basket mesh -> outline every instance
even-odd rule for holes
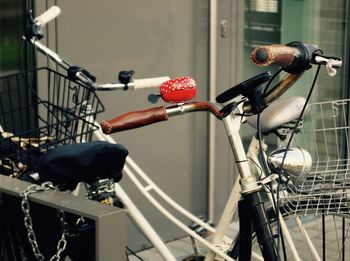
[[[349,137],[349,100],[338,100],[334,101],[310,104],[307,113],[304,118],[303,130],[295,136],[295,143],[309,151],[312,157],[313,161],[312,169],[310,173],[302,178],[302,182],[292,185],[288,185],[281,198],[285,208],[290,214],[350,214],[350,192]]]
[[[41,68],[36,70],[11,75],[0,78],[0,174],[18,176],[24,173],[35,171],[37,159],[41,154],[51,149],[61,145],[87,141],[91,140],[93,131],[98,128],[93,124],[97,113],[102,112],[104,108],[97,96],[91,89],[80,84],[69,80],[67,77],[47,68]],[[45,83],[42,87],[39,83]]]

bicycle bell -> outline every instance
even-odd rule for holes
[[[193,78],[186,76],[165,81],[161,84],[160,89],[160,94],[152,94],[148,96],[148,100],[152,103],[156,103],[159,99],[160,96],[165,102],[170,103],[182,103],[188,101],[192,99],[196,96],[197,90],[196,82]]]

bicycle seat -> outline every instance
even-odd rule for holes
[[[58,185],[63,188],[73,190],[79,182],[84,182],[91,184],[95,182],[99,179],[105,178],[112,179],[117,183],[122,177],[122,172],[128,152],[126,148],[119,144],[113,144],[102,141],[93,141],[88,143],[72,144],[62,146],[48,152],[40,157],[39,162],[38,171],[41,181],[51,181],[54,185]]]
[[[260,127],[262,132],[267,132],[276,128],[282,125],[298,118],[304,105],[306,101],[304,97],[300,97],[294,96],[295,97],[290,97],[278,100],[269,105],[260,115]],[[247,118],[247,122],[256,129],[257,127],[257,115],[252,116]]]

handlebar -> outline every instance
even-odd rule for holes
[[[139,111],[134,111],[126,113],[109,120],[105,120],[100,123],[102,131],[106,134],[110,134],[123,131],[137,128],[153,124],[159,122],[168,120],[168,118],[190,112],[199,111],[208,111],[215,115],[220,120],[222,116],[222,113],[216,109],[214,105],[209,102],[201,101],[203,102],[192,102],[181,104],[176,105],[168,107],[161,106]]]
[[[277,84],[261,97],[264,104],[268,105],[284,93],[300,78],[304,71],[311,67],[312,64],[323,64],[329,67],[328,72],[340,67],[342,63],[340,58],[322,55],[317,47],[312,45],[307,45],[297,42],[293,42],[286,46],[280,45],[261,46],[256,48],[252,53],[251,57],[256,64],[260,66],[267,66],[273,64],[281,65],[283,69],[289,73]],[[233,103],[227,105],[219,111],[215,107],[212,103],[206,102],[189,102],[179,104],[168,108],[162,107],[158,107],[142,111],[130,112],[110,120],[103,121],[101,124],[102,129],[105,134],[110,134],[121,131],[140,127],[166,120],[170,117],[194,111],[201,111],[205,110],[211,112],[220,120],[236,108],[237,104]],[[243,106],[243,113],[247,114],[254,111],[250,102],[245,102]],[[266,80],[264,77],[262,81],[249,81],[253,86],[244,86],[247,88],[253,89]],[[241,93],[243,88],[240,84],[239,92]],[[222,102],[228,101],[226,96]],[[234,96],[238,95],[235,91]]]
[[[80,81],[87,86],[95,90],[135,90],[147,88],[159,88],[162,83],[170,79],[168,76],[140,79],[133,79],[130,77],[128,81],[124,82],[108,83],[95,83],[95,77],[90,74],[87,70],[73,65],[61,57],[55,52],[43,44],[39,41],[37,41],[43,37],[43,27],[49,22],[58,17],[61,11],[58,6],[53,6],[37,17],[33,19],[30,12],[28,20],[27,28],[23,39],[28,40],[38,51],[42,53],[66,71],[68,72],[68,79]]]
[[[46,24],[60,15],[61,11],[61,9],[57,6],[53,6],[39,16],[34,19],[34,22],[41,26],[42,27]]]
[[[254,63],[259,66],[268,66],[273,64],[280,65],[284,71],[289,73],[296,74],[300,73],[310,68],[312,64],[321,64],[326,65],[327,73],[331,76],[336,76],[336,68],[340,68],[342,64],[341,58],[322,55],[320,50],[317,46],[313,45],[304,44],[299,42],[292,42],[286,45],[276,44],[256,47],[251,54],[251,58]]]
[[[295,43],[292,45],[282,45],[276,44],[265,46],[260,46],[254,49],[251,55],[251,57],[254,63],[259,66],[268,66],[274,64],[280,65],[285,71],[292,73],[299,73],[311,67],[310,60],[311,62],[311,56],[314,51],[318,49],[316,46]]]
[[[159,88],[162,83],[169,80],[171,78],[167,76],[161,76],[163,77],[158,77],[139,79],[134,79],[130,82],[125,84],[119,82],[117,83],[113,83],[101,84],[93,82],[89,84],[96,90],[100,91],[111,90],[134,90],[150,88]]]
[[[109,120],[105,120],[101,122],[101,126],[102,130],[105,134],[111,134],[113,133],[136,128],[152,124],[157,122],[164,121],[168,119],[168,114],[167,116],[166,109],[162,106],[145,110],[129,112],[121,115],[113,119]]]

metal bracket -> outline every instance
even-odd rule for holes
[[[271,174],[263,179],[257,181],[255,177],[253,176],[248,177],[250,178],[242,179],[240,181],[242,189],[241,194],[249,194],[260,190],[267,184],[277,179],[279,175],[275,174]]]

